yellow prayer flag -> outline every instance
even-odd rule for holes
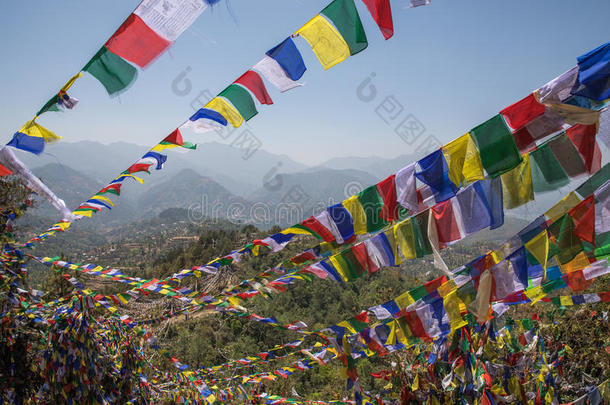
[[[443,297],[443,305],[448,316],[450,322],[451,330],[455,330],[463,326],[467,323],[462,317],[461,312],[461,306],[462,302],[457,295],[456,290],[455,290]]]
[[[90,217],[91,218],[93,213],[92,211],[86,210],[82,211],[76,210],[72,212],[74,215]]]
[[[333,26],[329,21],[325,19],[322,15],[318,14],[295,33],[304,38],[310,45],[324,69],[326,70],[343,61],[350,56],[350,48],[341,35]]]
[[[574,306],[573,301],[571,296],[560,296],[560,302],[562,306]]]
[[[101,200],[106,202],[110,205],[112,206],[116,205],[108,198],[100,195],[94,195],[92,198]]]
[[[417,373],[416,375],[411,386],[411,391],[417,391],[419,388],[419,376]]]
[[[334,255],[329,258],[332,264],[335,268],[341,277],[343,281],[347,282],[348,278],[345,271],[343,267],[344,267],[342,263],[337,260],[337,255]]]
[[[394,257],[394,264],[399,266],[402,262],[402,258],[398,250],[398,246],[396,242],[395,234],[393,229],[388,229],[388,230],[384,232],[389,243],[392,248],[392,250]]]
[[[581,270],[587,267],[591,264],[585,252],[581,252],[569,262],[565,264],[558,264],[563,274]]]
[[[343,207],[349,212],[352,218],[354,229],[355,234],[362,235],[367,233],[367,226],[366,215],[364,210],[361,204],[358,199],[358,195],[355,195],[342,202]]]
[[[452,279],[451,279],[446,282],[442,284],[441,285],[438,289],[438,292],[441,297],[445,297],[454,292],[457,290],[457,286],[454,280]]]
[[[534,200],[534,195],[531,170],[530,158],[530,154],[525,154],[520,164],[509,171],[501,175],[502,186],[503,190],[503,201],[505,208],[510,209],[518,207],[525,204],[530,201]]]
[[[79,72],[71,78],[69,80],[60,90],[60,91],[67,92],[70,87],[75,83],[75,81],[81,77],[82,77],[83,73],[81,72]]]
[[[549,241],[547,232],[545,229],[524,245],[529,252],[538,262],[543,268],[545,279],[546,277],[546,273],[547,263],[549,252]]]
[[[545,214],[552,222],[556,221],[581,202],[580,198],[572,191],[565,197],[556,204],[545,213]]]
[[[394,237],[399,247],[401,252],[405,259],[409,260],[410,259],[416,258],[416,253],[415,246],[413,229],[412,224],[412,219],[410,218],[397,224],[394,228]]]
[[[402,309],[406,308],[415,302],[410,293],[409,292],[405,292],[405,293],[394,299],[394,300],[399,308]]]
[[[283,230],[279,233],[284,234],[291,234],[289,233],[295,234],[299,234],[303,235],[312,236],[312,232],[306,229],[305,229],[298,227],[290,227]]]
[[[114,179],[116,180],[123,177],[129,177],[134,179],[140,183],[141,184],[143,184],[144,181],[140,178],[131,174],[122,174],[118,176]]]
[[[479,152],[470,134],[471,133],[467,133],[441,148],[449,168],[449,178],[455,185],[460,186],[463,180],[468,182],[472,182],[485,179]]]
[[[537,287],[526,289],[524,292],[527,297],[532,301],[530,305],[533,305],[541,299],[545,297],[546,295],[543,291],[541,286],[535,286]]]
[[[218,97],[214,98],[203,107],[214,110],[222,115],[232,126],[236,128],[240,127],[243,123],[244,119],[238,111],[229,103],[222,98]]]
[[[18,131],[32,137],[44,138],[45,143],[51,143],[59,141],[62,137],[57,135],[51,131],[45,128],[39,124],[35,122],[35,118],[25,123],[23,127]]]

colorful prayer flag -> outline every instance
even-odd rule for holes
[[[494,176],[500,174],[513,168],[521,162],[521,157],[512,136],[501,115],[497,115],[471,130],[471,134],[478,148],[483,166],[489,175]]]
[[[234,82],[241,85],[245,87],[253,93],[257,99],[261,104],[272,105],[273,101],[267,91],[263,81],[259,74],[251,70],[249,70],[241,76]]]
[[[88,72],[98,80],[105,88],[109,95],[114,95],[126,89],[137,77],[137,70],[131,65],[118,56],[108,50],[106,47],[102,47],[98,52],[85,66],[82,70]]]
[[[161,3],[155,0],[144,0],[113,35],[108,41],[106,45],[113,53],[143,68],[151,62],[170,46],[195,20],[207,7],[206,2],[199,0],[166,0]]]
[[[355,55],[365,49],[368,45],[367,38],[358,13],[353,0],[335,0],[322,10],[321,14],[330,19],[341,35],[349,47],[351,55]]]
[[[350,55],[350,48],[339,32],[332,25],[332,24],[321,15],[317,15],[297,31],[296,34],[300,35],[308,42],[324,69],[326,70],[347,59]]]
[[[253,100],[250,94],[243,87],[233,84],[231,84],[218,95],[218,97],[223,97],[231,102],[231,103],[243,118],[247,121],[258,114]]]
[[[55,134],[34,121],[34,119],[25,123],[23,127],[19,131],[15,133],[11,141],[6,145],[36,154],[41,154],[44,150],[45,144],[58,141],[61,137]]]

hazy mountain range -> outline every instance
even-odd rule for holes
[[[145,180],[143,185],[130,181],[125,182],[120,198],[114,198],[117,203],[112,212],[99,215],[91,222],[91,226],[102,226],[152,217],[169,208],[186,208],[190,221],[197,221],[205,217],[228,217],[237,222],[251,222],[259,226],[290,225],[307,217],[329,205],[339,202],[384,178],[421,157],[416,155],[405,155],[391,159],[379,157],[337,157],[313,168],[295,161],[285,155],[277,155],[259,149],[247,160],[240,149],[218,143],[199,144],[198,150],[182,154],[170,149],[164,170],[138,174]],[[19,157],[71,208],[76,208],[146,152],[146,147],[127,143],[114,143],[109,145],[88,141],[74,143],[62,142],[50,148],[51,152],[38,157],[20,152]],[[534,205],[510,214],[531,219],[532,212],[540,213],[560,198],[558,193],[549,193],[541,196]],[[42,217],[57,218],[57,212],[47,203],[41,202],[34,213]],[[291,207],[288,214],[284,208],[287,204]]]

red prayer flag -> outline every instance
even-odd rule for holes
[[[375,262],[371,258],[364,243],[360,243],[352,247],[352,252],[362,267],[366,269],[371,274],[376,272],[380,269]]]
[[[329,242],[334,241],[335,239],[332,233],[317,220],[313,216],[301,222],[301,225],[311,230],[320,236],[324,241]]]
[[[173,43],[162,37],[152,29],[137,15],[131,14],[107,42],[106,47],[113,53],[143,68],[145,67],[164,51]]]
[[[111,184],[105,187],[96,194],[102,194],[110,190],[115,190],[118,196],[119,194],[120,196],[120,190],[122,183],[114,183],[116,184]]]
[[[386,40],[393,36],[394,30],[393,25],[393,21],[390,2],[389,0],[362,0],[367,7],[370,13],[382,32],[382,34]]]
[[[457,222],[455,217],[451,200],[447,200],[437,204],[431,208],[436,222],[439,244],[443,245],[460,239],[461,237]]]
[[[573,220],[575,225],[574,234],[583,240],[593,244],[595,243],[595,206],[594,197],[592,194],[569,211],[569,215]]]
[[[152,164],[146,163],[135,163],[127,169],[128,173],[131,174],[139,172],[149,172],[149,169]]]
[[[377,184],[377,189],[382,199],[384,204],[380,214],[382,219],[389,222],[392,222],[398,219],[398,207],[396,187],[395,180],[395,175],[388,176],[389,177]]]
[[[437,290],[440,286],[446,282],[447,282],[447,277],[445,276],[441,276],[428,282],[423,285],[428,293],[428,294],[432,293]]]
[[[523,127],[514,133],[513,132],[513,137],[517,146],[519,150],[522,154],[532,151],[536,148],[536,144],[534,139],[526,127]]]
[[[546,108],[543,104],[539,103],[532,93],[525,98],[504,109],[500,112],[504,117],[506,121],[513,129],[517,130],[524,126],[535,118],[543,114],[544,114]]]
[[[593,280],[585,280],[582,270],[578,271],[571,272],[562,276],[562,278],[567,285],[575,292],[580,292],[585,290],[592,284]]]
[[[4,166],[0,164],[0,177],[11,175],[14,173]]]
[[[261,104],[272,105],[273,101],[267,91],[264,83],[262,79],[259,74],[251,70],[249,70],[236,80],[235,83],[241,84],[253,93]]]
[[[177,129],[176,129],[161,142],[165,142],[170,143],[182,146],[184,143],[182,136],[179,130]]]
[[[587,125],[577,124],[566,130],[566,133],[584,160],[586,169],[589,174],[597,172],[601,167],[601,152],[596,141],[597,128],[595,124]]]
[[[430,338],[427,334],[422,322],[418,315],[415,311],[409,311],[405,313],[404,317],[410,329],[413,336],[421,338],[425,340],[430,340]]]
[[[610,302],[610,292],[601,292],[597,293],[600,298],[602,302]]]

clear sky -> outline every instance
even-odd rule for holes
[[[286,154],[299,161],[314,165],[336,156],[394,156],[415,151],[423,137],[408,145],[393,130],[402,119],[411,114],[425,126],[425,135],[434,135],[442,144],[450,141],[576,64],[576,57],[610,40],[610,1],[606,0],[432,0],[431,6],[409,9],[407,0],[392,0],[396,36],[385,42],[361,0],[356,1],[370,43],[367,50],[324,72],[304,39],[296,39],[308,69],[302,80],[307,85],[282,94],[268,84],[274,106],[258,106],[259,113],[247,125],[269,152]],[[323,8],[330,0],[224,0],[204,13],[161,58],[140,74],[134,86],[118,98],[109,98],[97,80],[86,74],[69,93],[81,101],[75,110],[63,114],[47,113],[39,121],[69,141],[94,140],[106,143],[121,141],[152,146],[192,114],[191,104],[200,91],[208,89],[215,95],[264,56],[264,52],[291,34]],[[5,143],[65,82],[82,67],[137,5],[139,0],[64,0],[42,1],[4,1],[0,18],[0,43],[3,59],[0,68],[1,109],[0,125]],[[394,124],[386,124],[376,111],[385,98],[392,95],[400,105],[396,119],[384,118]],[[192,90],[184,97],[172,91],[172,81],[188,67]],[[369,103],[357,96],[359,85],[372,74],[377,96]],[[194,140],[225,142],[214,134]]]

